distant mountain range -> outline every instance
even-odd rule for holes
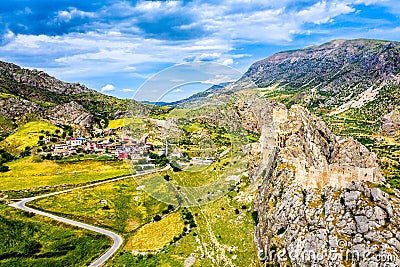
[[[238,82],[212,86],[204,92],[197,93],[186,99],[174,102],[147,102],[143,104],[130,100],[123,100],[107,96],[78,83],[73,84],[63,82],[41,71],[24,69],[12,63],[0,62],[0,115],[17,123],[24,117],[34,115],[59,125],[63,124],[85,129],[93,127],[104,127],[106,120],[123,117],[130,104],[138,108],[145,108],[147,104],[163,106],[188,106],[217,99],[217,98],[237,92],[252,90],[269,99],[275,99],[289,106],[297,103],[302,104],[313,110],[327,110],[331,112],[342,112],[352,108],[363,110],[375,119],[393,111],[400,101],[399,93],[395,90],[400,82],[400,42],[358,39],[356,40],[335,40],[327,43],[297,50],[280,52],[253,64]],[[380,104],[384,101],[385,105]]]
[[[143,103],[161,106],[169,106],[174,107],[197,99],[206,97],[221,89],[223,89],[233,83],[231,82],[224,82],[226,83],[222,83],[214,85],[204,91],[196,93],[189,97],[181,100],[170,102],[165,102],[161,101],[157,102],[147,101],[140,101]]]

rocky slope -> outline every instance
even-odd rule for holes
[[[243,77],[252,80],[258,87],[270,87],[288,90],[298,94],[290,101],[293,103],[304,101],[311,105],[320,105],[326,107],[340,107],[345,104],[342,108],[357,107],[370,101],[378,94],[382,87],[398,84],[400,76],[400,42],[359,39],[357,40],[336,40],[322,45],[309,47],[299,50],[280,52],[253,64]],[[362,104],[358,99],[363,95]]]
[[[63,82],[41,71],[35,70],[24,69],[14,64],[0,61],[0,116],[11,120],[17,125],[27,117],[31,116],[48,121],[59,126],[67,125],[87,132],[94,127],[104,127],[107,120],[117,118],[123,117],[129,108],[140,109],[145,107],[145,105],[132,101],[119,99],[101,94],[78,83],[69,83]]]
[[[398,212],[400,192],[396,190],[386,189],[390,194],[384,192],[376,186],[385,182],[379,170],[375,155],[352,138],[344,138],[334,135],[321,120],[310,114],[305,108],[295,105],[288,110],[281,104],[268,102],[264,100],[252,100],[240,104],[240,111],[247,125],[253,125],[253,129],[261,134],[260,143],[254,146],[251,153],[257,163],[252,166],[252,180],[257,182],[257,176],[261,175],[258,197],[255,202],[255,207],[258,214],[258,223],[256,227],[255,240],[263,266],[274,266],[279,263],[283,266],[337,266],[350,266],[352,262],[356,262],[361,266],[380,266],[384,263],[393,264],[384,266],[398,266],[400,257],[400,212]]]
[[[382,117],[382,132],[389,136],[393,136],[398,135],[398,133],[400,129],[400,107],[396,107],[396,108],[387,114]]]

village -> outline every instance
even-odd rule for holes
[[[82,136],[76,137],[71,137],[67,136],[64,141],[52,142],[50,138],[42,138],[42,143],[48,145],[49,149],[45,152],[38,153],[44,157],[50,157],[59,159],[66,158],[77,155],[93,155],[100,156],[111,159],[126,160],[133,164],[136,171],[141,171],[155,168],[157,166],[164,165],[170,161],[175,166],[185,167],[195,165],[210,165],[214,161],[214,157],[189,157],[187,153],[182,153],[180,147],[175,144],[162,143],[155,145],[147,141],[147,135],[139,140],[117,134],[119,135],[107,135],[95,138]]]

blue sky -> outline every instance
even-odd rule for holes
[[[70,82],[81,82],[92,88],[114,96],[130,98],[138,87],[151,76],[167,67],[182,63],[197,61],[220,63],[244,72],[254,62],[282,50],[301,48],[310,45],[323,43],[338,38],[371,38],[375,39],[400,40],[400,3],[396,0],[334,0],[330,1],[292,0],[170,1],[135,1],[31,0],[0,1],[0,60],[12,62],[25,67],[43,70],[60,79]],[[178,90],[174,95],[174,99],[186,96]]]

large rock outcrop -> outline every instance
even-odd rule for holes
[[[40,114],[43,112],[43,108],[35,103],[28,100],[23,99],[15,97],[12,97],[8,98],[0,99],[0,114],[7,118],[17,121],[23,117],[28,114]]]
[[[242,114],[251,115],[261,134],[259,145],[253,145],[252,154],[258,163],[253,165],[252,180],[257,182],[256,175],[261,175],[262,179],[255,208],[258,213],[258,223],[256,227],[255,240],[263,266],[274,264],[297,266],[351,266],[352,261],[360,266],[383,266],[382,263],[393,264],[385,266],[398,266],[400,257],[400,234],[399,230],[400,214],[396,208],[400,203],[397,197],[384,192],[376,186],[384,182],[375,155],[354,139],[335,136],[320,119],[313,116],[303,107],[295,106],[286,111],[282,105],[269,103],[263,100],[253,100],[242,105]],[[265,110],[269,110],[271,114],[262,114],[260,106],[264,105]],[[400,193],[394,189],[393,193]]]
[[[82,130],[89,129],[93,126],[94,120],[93,115],[89,113],[80,105],[74,101],[57,106],[47,111],[47,118],[52,124],[59,125],[69,125],[75,128],[78,128]]]
[[[389,136],[394,136],[399,134],[400,128],[400,107],[396,107],[396,108],[387,114],[382,117],[382,132]]]

